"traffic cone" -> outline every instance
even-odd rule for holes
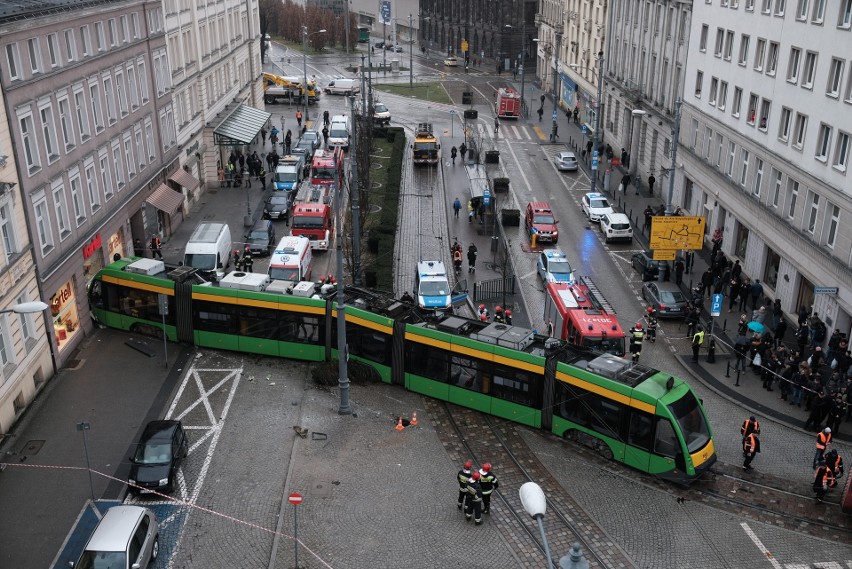
[[[410,422],[411,425],[417,425],[417,413],[415,412],[414,411],[412,419]]]
[[[401,431],[405,428],[404,427],[402,423],[402,419],[401,415],[398,419],[398,422],[395,428],[396,430]]]

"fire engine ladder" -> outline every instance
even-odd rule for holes
[[[614,309],[606,299],[589,276],[583,276],[578,280],[587,287],[593,300],[597,306],[609,314],[616,314]]]

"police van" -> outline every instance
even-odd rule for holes
[[[437,261],[419,261],[417,265],[416,283],[417,301],[418,306],[425,309],[438,310],[449,309],[451,305],[451,289],[446,268],[443,262]]]

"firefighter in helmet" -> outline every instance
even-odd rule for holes
[[[653,306],[648,306],[646,310],[647,314],[646,318],[647,320],[647,325],[646,338],[650,343],[655,343],[656,338],[656,334],[658,322],[657,312]]]
[[[646,335],[641,322],[638,322],[629,330],[630,334],[630,350],[634,362],[638,362],[641,353],[643,340]]]
[[[473,464],[471,460],[467,460],[457,474],[457,480],[459,484],[458,503],[458,509],[460,510],[466,506],[466,497],[468,496],[467,489],[468,480],[472,472],[472,468]]]
[[[483,503],[483,508],[482,512],[485,514],[490,514],[490,501],[492,492],[498,488],[498,481],[496,475],[492,472],[492,467],[490,463],[484,463],[479,471],[480,477],[480,485],[482,489]]]
[[[481,474],[477,471],[471,474],[466,487],[468,493],[465,512],[466,521],[470,521],[472,517],[476,525],[482,524],[482,503],[483,499],[482,488],[480,482]]]
[[[504,323],[505,322],[503,310],[501,306],[497,305],[495,308],[494,322]]]
[[[243,267],[246,272],[252,272],[253,268],[253,260],[252,255],[251,248],[247,246],[244,251],[243,256]]]
[[[480,320],[484,322],[488,320],[488,311],[485,305],[486,304],[480,304],[478,308],[478,313]]]

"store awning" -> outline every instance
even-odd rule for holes
[[[249,144],[257,136],[261,129],[271,117],[272,114],[240,103],[233,111],[214,128],[214,143],[223,146],[236,146]]]
[[[199,186],[199,181],[189,173],[182,169],[179,169],[168,178],[186,189],[187,191],[191,191]]]
[[[183,194],[172,189],[167,184],[161,184],[146,200],[147,203],[164,212],[172,215],[182,206],[184,198]]]

